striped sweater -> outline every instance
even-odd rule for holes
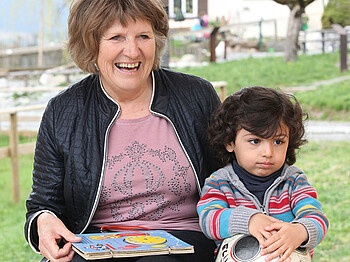
[[[286,222],[297,222],[303,224],[308,232],[309,238],[307,243],[303,243],[303,247],[312,249],[318,245],[324,238],[328,228],[328,220],[322,212],[321,205],[317,198],[316,190],[309,184],[306,176],[301,170],[296,167],[285,164],[282,173],[266,191],[264,197],[262,206],[257,197],[248,191],[235,173],[231,164],[215,172],[206,180],[202,192],[202,196],[197,206],[197,211],[199,215],[201,229],[207,237],[214,240],[221,240],[239,233],[249,234],[248,227],[248,223],[251,216],[257,213],[264,213]],[[314,250],[310,250],[312,254]],[[217,241],[218,244],[222,241]]]

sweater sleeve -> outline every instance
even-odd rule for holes
[[[315,248],[324,238],[328,229],[329,224],[328,220],[324,214],[321,207],[321,203],[317,200],[317,196],[316,189],[311,186],[308,181],[305,174],[300,174],[295,181],[293,187],[293,193],[291,199],[291,205],[292,211],[295,217],[292,223],[300,223],[306,227],[309,237],[308,241],[301,247],[311,248]]]
[[[197,211],[199,215],[199,220],[202,231],[209,239],[220,240],[232,236],[239,233],[249,234],[248,225],[251,216],[257,213],[261,213],[260,211],[252,207],[241,206],[237,205],[233,196],[233,190],[230,184],[225,180],[216,179],[215,172],[211,177],[207,178],[202,191],[202,196],[197,206]]]

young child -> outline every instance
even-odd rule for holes
[[[303,119],[305,115],[296,99],[291,95],[268,88],[256,86],[244,88],[227,98],[214,116],[208,131],[209,141],[215,150],[224,167],[213,173],[205,182],[202,192],[202,196],[197,206],[201,228],[208,238],[220,240],[230,237],[238,233],[249,234],[255,237],[261,245],[261,255],[267,255],[266,262],[281,256],[280,261],[286,260],[297,247],[309,248],[312,256],[314,247],[322,241],[328,228],[328,220],[322,212],[320,203],[317,199],[316,190],[308,182],[306,175],[299,169],[293,165],[296,160],[296,150],[307,141],[303,139],[304,133]]]

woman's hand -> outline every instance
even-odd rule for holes
[[[282,257],[277,260],[281,262],[285,261],[291,255],[293,251],[297,248],[304,242],[308,240],[308,233],[306,229],[302,224],[298,223],[278,222],[280,223],[274,223],[264,229],[267,231],[273,231],[277,233],[273,234],[268,238],[261,245],[262,250],[260,255],[265,255],[269,254],[266,259],[266,261],[269,261],[280,256]]]
[[[78,237],[66,228],[62,221],[50,213],[45,212],[40,214],[37,220],[37,224],[39,240],[39,249],[42,255],[44,256],[52,262],[60,262],[71,261],[74,255],[74,252],[71,247],[71,242],[80,242],[82,237]],[[63,240],[65,244],[62,248],[58,247],[59,240]]]

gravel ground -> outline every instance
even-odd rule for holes
[[[306,125],[306,138],[311,141],[318,141],[322,140],[335,141],[350,141],[350,122],[344,122],[324,121],[308,121]]]

